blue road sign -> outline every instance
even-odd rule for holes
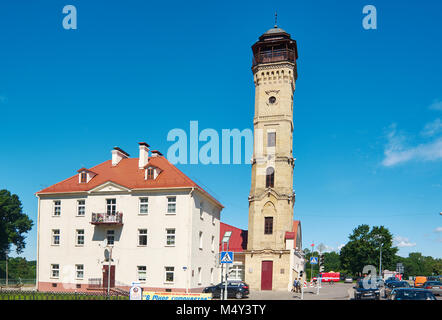
[[[318,264],[318,258],[316,257],[311,257],[310,260],[310,264]]]
[[[233,252],[226,251],[222,251],[224,252],[221,252],[220,262],[223,263],[233,263]]]

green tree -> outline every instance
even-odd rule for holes
[[[17,254],[21,253],[25,246],[25,234],[32,228],[33,222],[22,210],[22,205],[17,195],[11,193],[7,190],[0,190],[0,257],[4,258],[7,250],[8,251],[11,244],[15,245]]]
[[[8,277],[10,280],[29,279],[36,279],[36,261],[28,261],[24,258],[20,257],[13,258],[8,258]],[[0,278],[6,278],[6,270],[5,261],[0,261]]]
[[[375,226],[370,230],[369,226],[364,224],[357,227],[349,237],[349,242],[340,250],[340,260],[342,269],[347,270],[352,276],[362,275],[363,268],[367,265],[372,265],[378,268],[379,264],[380,248],[382,243],[382,269],[390,268],[388,269],[395,268],[397,248],[393,246],[393,238],[388,229],[382,226]]]
[[[327,272],[333,271],[336,272],[340,272],[341,270],[340,256],[337,252],[331,251],[333,252],[328,252],[324,253],[324,271]]]

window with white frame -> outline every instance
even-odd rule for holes
[[[106,210],[107,214],[115,214],[116,212],[116,199],[106,199]]]
[[[115,230],[107,230],[106,236],[107,240],[107,244],[110,245],[114,245],[115,235]]]
[[[60,272],[59,264],[51,264],[51,278],[59,278],[59,270]]]
[[[201,285],[202,281],[202,268],[200,267],[198,267],[198,285]]]
[[[203,233],[201,230],[199,233],[199,249],[202,250],[203,248]]]
[[[79,246],[83,246],[84,244],[84,229],[77,229],[76,232],[76,245]]]
[[[175,236],[176,238],[175,231],[177,230],[173,229],[166,229],[166,245],[169,246],[175,246]]]
[[[147,267],[145,266],[137,266],[137,277],[138,281],[146,281],[147,275]]]
[[[215,248],[215,238],[213,235],[211,238],[211,251],[214,252]]]
[[[85,200],[78,200],[77,203],[77,216],[85,216]]]
[[[55,200],[54,203],[54,210],[53,215],[56,216],[60,216],[61,214],[61,200]]]
[[[176,212],[176,198],[175,196],[173,197],[168,197],[168,204],[167,213],[170,214],[175,214]]]
[[[216,212],[214,209],[212,212],[212,224],[215,225],[215,222]]]
[[[147,229],[138,229],[138,246],[147,246]]]
[[[148,198],[140,198],[139,201],[139,214],[148,214]]]
[[[165,282],[172,283],[174,282],[174,267],[168,266],[166,267],[165,268]]]
[[[53,229],[52,232],[52,245],[59,245],[60,243],[60,230],[58,229]]]
[[[76,264],[75,269],[76,267],[76,279],[83,279],[84,277],[84,265],[82,264]]]

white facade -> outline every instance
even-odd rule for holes
[[[132,282],[138,281],[143,288],[162,291],[196,291],[219,281],[219,272],[216,258],[219,250],[220,211],[223,207],[199,188],[182,187],[150,189],[128,189],[112,182],[107,182],[88,191],[65,193],[37,193],[39,203],[37,275],[39,290],[85,290],[92,279],[103,279],[103,267],[109,264],[104,255],[103,240],[108,237],[108,230],[114,230],[114,244],[109,233],[109,248],[112,247],[112,265],[115,269],[115,284],[130,286]],[[122,213],[122,224],[91,223],[93,214],[108,212],[108,202],[115,205],[114,211]]]

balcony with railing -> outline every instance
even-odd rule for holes
[[[295,63],[296,61],[296,53],[294,50],[286,49],[283,49],[279,50],[275,50],[257,53],[254,55],[253,60],[253,66],[256,66],[258,64],[270,63],[283,61],[287,61]]]
[[[119,212],[114,212],[116,213],[92,213],[92,217],[91,224],[98,225],[123,225],[123,213]]]

